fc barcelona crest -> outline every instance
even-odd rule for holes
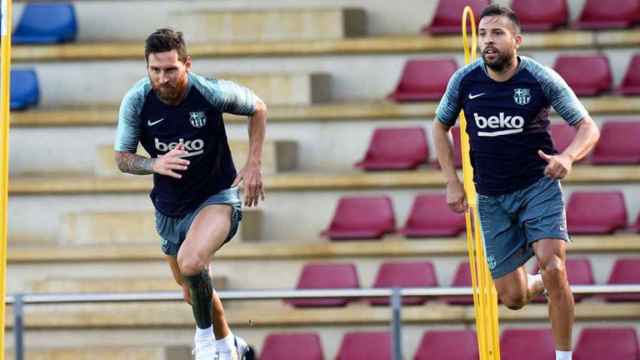
[[[206,123],[207,119],[205,113],[203,112],[190,112],[190,122],[194,127],[199,128],[203,127]]]
[[[514,100],[516,104],[521,105],[525,105],[529,103],[531,99],[530,89],[526,88],[518,88],[514,90]]]

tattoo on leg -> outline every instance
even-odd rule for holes
[[[203,270],[201,273],[190,276],[184,276],[189,285],[193,312],[198,328],[205,329],[212,325],[212,282],[207,270]]]

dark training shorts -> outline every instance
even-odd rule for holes
[[[220,204],[229,204],[232,208],[230,230],[225,242],[226,243],[236,234],[240,222],[242,218],[242,203],[238,188],[234,187],[222,191],[213,195],[204,201],[199,207],[179,218],[165,216],[156,210],[155,215],[156,225],[156,229],[161,238],[161,247],[164,254],[171,256],[176,256],[181,245],[185,239],[188,231],[193,221],[199,212],[206,206]]]

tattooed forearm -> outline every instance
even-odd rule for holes
[[[143,175],[152,174],[153,172],[152,166],[155,159],[151,158],[144,157],[136,154],[125,152],[116,152],[115,156],[118,167],[121,171],[125,173],[129,173],[139,175]]]

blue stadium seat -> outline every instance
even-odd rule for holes
[[[25,5],[23,12],[13,36],[13,42],[16,44],[47,44],[69,42],[75,40],[77,33],[77,24],[75,10],[72,4],[58,3],[34,3]]]
[[[11,94],[10,106],[11,110],[23,110],[28,107],[37,105],[39,101],[39,89],[37,76],[34,69],[11,70],[11,77],[10,90]]]

